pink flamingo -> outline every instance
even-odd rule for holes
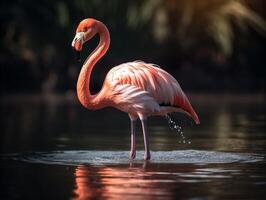
[[[143,132],[145,152],[144,157],[145,161],[150,159],[150,153],[148,140],[146,120],[148,116],[161,115],[165,115],[172,112],[182,112],[192,117],[196,124],[200,123],[199,119],[177,81],[167,72],[155,65],[139,61],[130,62],[119,65],[111,69],[106,76],[101,90],[96,94],[92,95],[90,92],[90,79],[93,68],[97,62],[108,50],[110,43],[110,39],[109,32],[106,26],[101,22],[91,18],[87,18],[80,22],[76,30],[76,34],[72,42],[72,46],[76,51],[80,52],[84,43],[91,39],[95,34],[99,33],[100,39],[99,43],[95,50],[87,57],[80,72],[77,84],[77,91],[78,99],[84,107],[90,110],[95,110],[110,106],[114,107],[128,114],[131,121],[131,143],[130,158],[134,159],[136,155],[135,134],[135,123],[138,117],[141,121]]]

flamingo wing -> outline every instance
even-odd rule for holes
[[[194,119],[196,123],[199,123],[199,120],[188,99],[182,90],[176,79],[172,77],[169,73],[158,67],[152,64],[150,64],[140,61],[133,61],[135,62],[130,62],[119,65],[111,69],[107,75],[105,81],[114,88],[117,94],[123,95],[123,99],[129,101],[131,97],[132,103],[137,101],[142,105],[144,105],[139,102],[145,102],[149,101],[150,106],[152,106],[153,110],[157,110],[159,105],[170,107],[180,108],[188,114]],[[145,104],[146,107],[149,104]]]
[[[120,84],[122,85],[117,85],[113,90],[112,94],[113,98],[112,99],[116,106],[118,108],[124,111],[133,115],[137,115],[141,113],[144,114],[152,113],[156,113],[160,111],[160,107],[159,105],[151,95],[146,91],[140,88],[130,84]]]

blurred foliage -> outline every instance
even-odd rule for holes
[[[89,0],[67,0],[61,1],[41,0],[37,2],[32,0],[19,0],[13,1],[1,0],[1,34],[0,61],[1,67],[1,93],[14,92],[63,92],[74,91],[80,65],[75,61],[70,44],[77,25],[83,18],[92,17],[104,22],[110,30],[112,43],[109,51],[96,68],[93,77],[95,90],[99,89],[106,72],[113,66],[122,62],[140,59],[149,62],[157,63],[174,75],[185,87],[196,90],[236,89],[241,90],[264,89],[265,83],[265,35],[266,31],[265,12],[266,3],[262,0],[245,1],[241,0],[135,0]],[[96,45],[98,39],[93,39],[84,50],[83,59]]]
[[[265,35],[266,31],[266,23],[263,18],[250,9],[245,6],[245,5],[240,3],[240,1],[227,1],[216,10],[209,13],[209,17],[210,21],[209,23],[210,35],[218,44],[222,52],[226,55],[231,55],[233,48],[233,38],[237,36],[234,35],[234,25],[238,25],[237,26],[241,32],[246,32],[249,26],[257,31],[263,35]],[[232,19],[233,21],[229,20]]]

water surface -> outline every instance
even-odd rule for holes
[[[187,139],[192,144],[180,144],[180,135],[176,132],[169,129],[166,119],[161,117],[154,117],[149,120],[149,131],[152,154],[152,161],[143,161],[143,143],[140,125],[137,129],[137,158],[133,161],[129,160],[128,155],[130,146],[130,125],[127,115],[113,109],[106,109],[95,112],[90,112],[84,109],[78,104],[56,98],[50,101],[43,101],[39,99],[9,100],[1,100],[1,118],[5,120],[1,125],[1,177],[0,181],[1,187],[0,199],[194,199],[260,199],[264,194],[266,185],[265,160],[266,152],[265,113],[263,96],[239,96],[227,97],[211,95],[207,96],[192,96],[192,102],[201,120],[201,125],[197,126],[188,118],[180,114],[171,115],[181,127]]]

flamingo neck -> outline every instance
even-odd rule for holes
[[[100,109],[102,107],[100,103],[101,99],[102,101],[101,95],[99,95],[100,92],[94,95],[91,95],[90,88],[90,80],[92,71],[96,63],[101,59],[108,49],[110,44],[110,37],[109,32],[105,25],[97,20],[97,24],[96,28],[98,31],[100,38],[100,40],[98,45],[94,51],[89,55],[84,63],[80,72],[77,84],[77,92],[78,98],[82,105],[86,108],[92,110]]]

